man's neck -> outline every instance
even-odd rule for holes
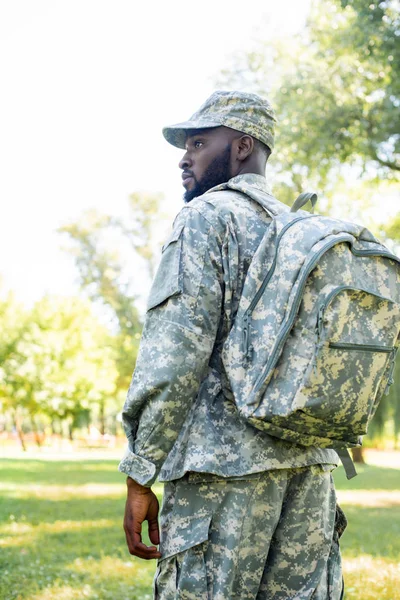
[[[262,165],[255,163],[247,165],[243,165],[234,176],[242,175],[247,174],[253,174],[260,175],[264,177],[265,177],[265,165]]]

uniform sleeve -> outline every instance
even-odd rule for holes
[[[148,302],[147,312],[135,370],[122,414],[124,428],[128,439],[129,447],[119,466],[120,470],[141,484],[147,486],[152,485],[176,440],[199,390],[200,384],[206,373],[217,332],[222,309],[223,281],[221,253],[221,241],[215,229],[195,208],[185,207],[178,216],[172,235],[163,248],[162,259],[153,283]]]

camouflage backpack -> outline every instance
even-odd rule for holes
[[[391,253],[366,229],[356,224],[297,210],[310,199],[316,204],[316,194],[301,194],[291,210],[271,196],[245,184],[234,184],[223,186],[242,192],[263,206],[273,219],[252,260],[245,280],[237,315],[223,350],[224,367],[240,414],[256,427],[274,436],[300,444],[334,449],[338,451],[349,478],[356,474],[347,448],[359,446],[383,394],[391,383],[396,353],[400,342],[400,259]]]

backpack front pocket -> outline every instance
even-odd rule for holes
[[[399,305],[391,300],[370,291],[342,286],[331,291],[318,308],[317,331],[318,339],[314,355],[305,375],[302,385],[294,398],[292,408],[294,412],[292,416],[297,425],[308,431],[318,428],[319,433],[331,438],[342,438],[354,443],[354,437],[365,434],[369,422],[372,417],[383,390],[389,382],[397,348]]]

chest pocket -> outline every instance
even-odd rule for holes
[[[153,282],[148,301],[147,307],[147,311],[165,302],[169,297],[177,295],[182,292],[181,254],[182,248],[182,234],[184,225],[174,230],[162,248],[162,256],[161,261]]]

